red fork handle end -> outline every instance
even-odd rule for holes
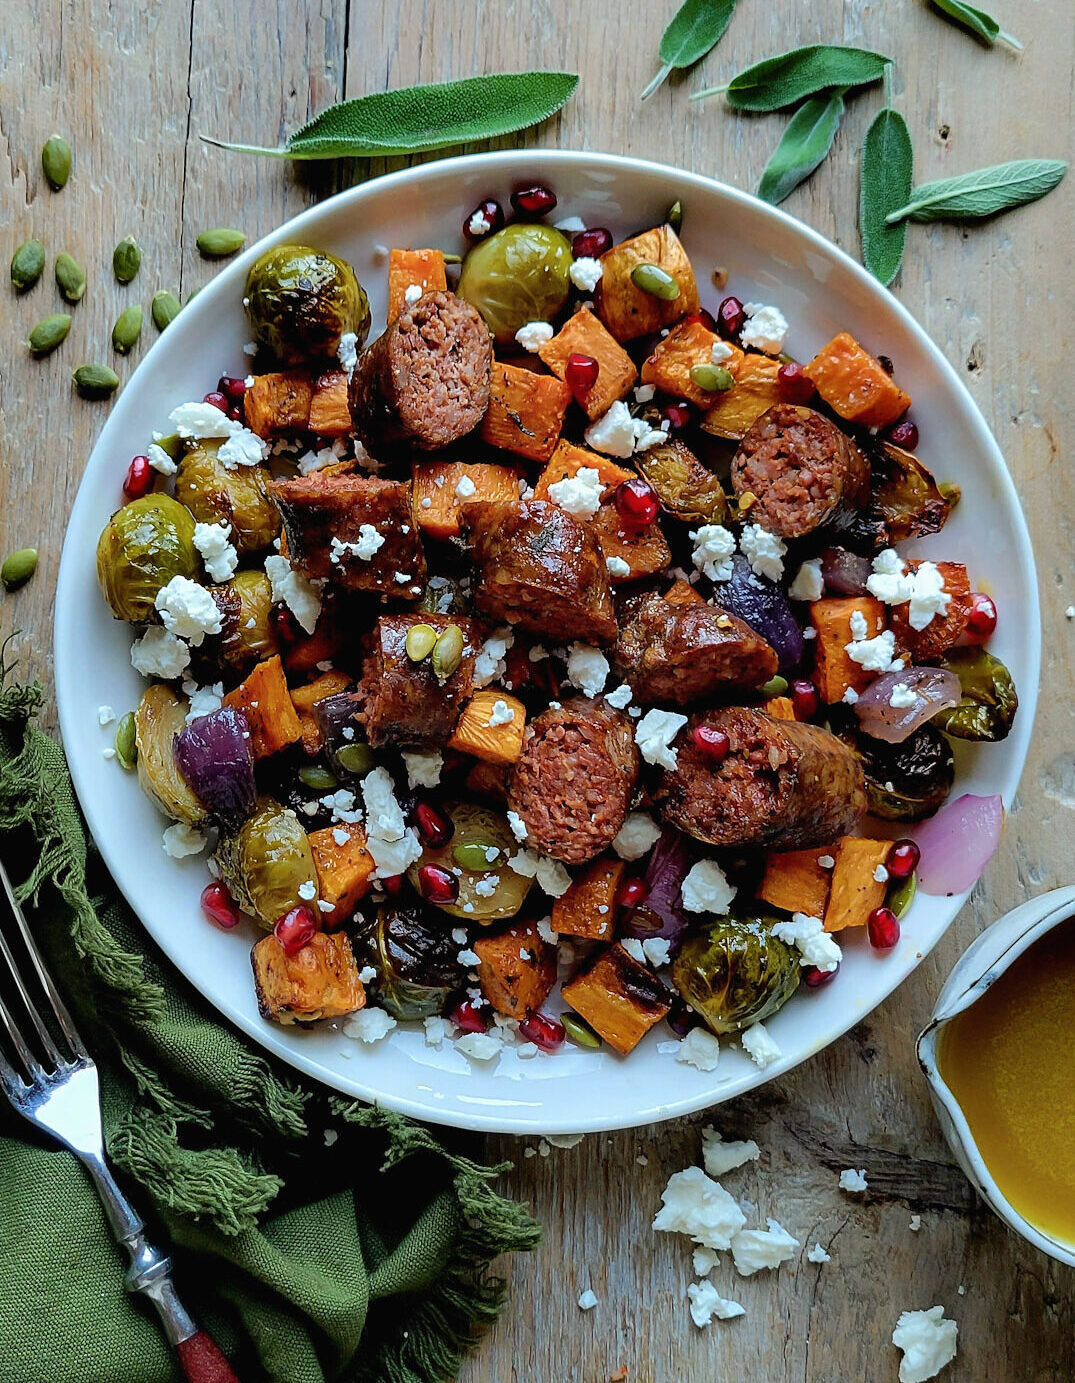
[[[240,1383],[224,1355],[210,1335],[203,1330],[178,1344],[177,1353],[187,1383]]]

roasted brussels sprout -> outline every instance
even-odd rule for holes
[[[230,539],[240,557],[261,552],[268,547],[280,532],[281,522],[280,512],[265,491],[266,473],[260,465],[226,468],[216,457],[221,442],[203,441],[181,458],[175,478],[175,496],[199,522],[231,524]]]
[[[931,722],[947,734],[960,739],[994,742],[1002,740],[1009,734],[1018,706],[1018,697],[1011,675],[1004,664],[981,647],[956,647],[948,653],[941,665],[958,675],[962,690],[962,698],[958,705],[940,712]]]
[[[570,291],[571,245],[564,233],[544,224],[517,223],[506,227],[474,247],[464,259],[457,294],[478,309],[498,344],[512,346],[516,332],[530,321],[549,321],[565,307]]]
[[[900,743],[889,743],[860,732],[851,737],[861,757],[865,776],[869,812],[885,820],[916,821],[934,813],[946,799],[954,781],[954,759],[950,745],[932,724],[925,724]]]
[[[379,909],[374,926],[364,939],[363,959],[367,958],[377,971],[375,984],[378,1003],[399,1019],[412,1020],[433,1016],[442,1012],[450,995],[466,983],[466,970],[457,961],[458,944],[454,942],[440,915],[418,900],[398,905],[384,905]]]
[[[156,594],[176,576],[197,579],[198,559],[193,542],[195,522],[189,510],[167,494],[151,494],[127,504],[115,513],[101,533],[97,547],[97,574],[101,590],[115,617],[130,622],[144,622],[154,617]]]
[[[279,645],[269,617],[273,602],[270,581],[264,571],[240,571],[226,583],[208,588],[221,614],[221,635],[208,646],[221,665],[243,676],[254,664],[279,652]]]
[[[185,698],[178,697],[166,684],[153,684],[146,689],[135,714],[138,780],[143,792],[168,816],[192,826],[201,826],[209,818],[207,809],[179,772],[174,755],[176,737],[185,729],[188,704]]]
[[[676,440],[647,449],[635,458],[639,470],[653,488],[666,511],[676,518],[689,522],[723,524],[727,514],[727,498],[718,477],[700,462],[685,444]]]
[[[481,923],[488,923],[516,916],[534,880],[517,873],[508,866],[507,860],[518,848],[504,815],[488,806],[470,802],[444,804],[442,810],[452,823],[453,830],[449,841],[439,848],[425,848],[421,856],[408,868],[408,879],[420,891],[419,872],[424,865],[434,864],[450,871],[458,870],[458,894],[455,901],[435,904],[450,915]],[[492,891],[487,893],[490,879],[496,881]]]
[[[471,613],[471,607],[460,583],[452,577],[438,575],[430,577],[415,608],[426,613],[450,615],[467,615]]]
[[[682,998],[717,1035],[741,1030],[774,1014],[795,993],[801,972],[796,952],[772,935],[771,928],[776,918],[762,916],[743,918],[727,915],[718,917],[687,935],[673,965],[672,979]]]
[[[943,494],[930,471],[913,454],[890,443],[865,437],[861,442],[869,458],[871,470],[871,495],[868,502],[841,536],[848,546],[868,551],[894,545],[900,542],[940,531],[959,497],[958,487],[950,487]]]
[[[310,359],[335,359],[342,335],[353,332],[361,349],[369,332],[371,317],[368,300],[350,265],[336,256],[301,245],[280,245],[265,252],[249,270],[245,294],[247,312],[256,340],[270,350],[283,365],[302,364]]]
[[[300,891],[303,885],[312,884],[316,891],[318,879],[307,836],[294,813],[286,810],[274,799],[264,796],[258,799],[253,813],[234,834],[221,837],[213,856],[219,875],[241,908],[255,916],[267,927],[272,927],[280,917],[303,901]]]

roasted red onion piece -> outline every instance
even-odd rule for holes
[[[944,669],[931,667],[912,667],[903,671],[885,673],[860,695],[854,707],[864,733],[891,743],[901,743],[940,711],[959,704],[962,693],[958,676]],[[914,699],[908,704],[904,704],[912,694]]]
[[[692,859],[681,833],[667,828],[652,849],[643,877],[648,892],[643,902],[625,915],[620,926],[620,935],[641,940],[662,938],[669,941],[674,952],[689,921],[682,907],[681,888],[683,880],[691,866]]]
[[[745,557],[738,554],[732,558],[732,576],[728,581],[715,583],[713,600],[724,610],[742,620],[771,645],[778,656],[780,672],[784,672],[801,662],[804,647],[801,627],[783,590],[765,577],[756,574]]]
[[[936,896],[951,896],[969,889],[978,879],[998,846],[1004,822],[1004,808],[1000,795],[985,797],[966,794],[947,804],[933,817],[915,831],[915,840],[919,847],[918,886],[922,892]]]
[[[821,571],[826,595],[838,597],[852,597],[864,595],[867,591],[866,582],[872,571],[872,566],[869,559],[848,549],[840,547],[831,547],[820,553]]]
[[[251,813],[256,797],[253,759],[246,716],[240,711],[229,707],[223,707],[188,723],[176,738],[174,749],[175,762],[182,776],[219,825],[226,830],[236,830]]]

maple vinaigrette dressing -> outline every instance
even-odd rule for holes
[[[1075,1246],[1075,917],[1059,924],[1018,958],[977,1001],[946,1024],[941,1033],[937,1059],[940,1073],[963,1110],[982,1157],[1003,1195],[1028,1222],[1054,1238]]]

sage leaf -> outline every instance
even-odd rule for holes
[[[887,214],[886,221],[890,224],[907,219],[919,222],[980,219],[1036,200],[1055,188],[1065,175],[1068,165],[1064,161],[1041,159],[1023,159],[992,166],[954,177],[920,185],[911,191],[906,202]]]
[[[290,159],[369,158],[394,156],[432,150],[513,133],[543,121],[560,109],[574,92],[580,79],[575,74],[545,71],[484,75],[451,82],[416,86],[375,93],[334,105],[295,131],[281,148],[270,148],[226,142],[202,136],[206,142],[233,151]]]
[[[1016,50],[1022,50],[1022,44],[1011,35],[1003,31],[997,21],[987,13],[961,0],[931,0],[932,6],[956,24],[991,46],[999,41]]]
[[[758,187],[758,196],[774,205],[779,204],[820,165],[830,150],[845,109],[842,89],[838,89],[828,96],[820,95],[807,99],[794,114],[764,171]]]
[[[736,0],[685,0],[664,31],[659,47],[660,69],[640,95],[643,101],[649,98],[665,80],[673,69],[688,68],[705,56],[723,36],[734,11]]]
[[[795,104],[807,97],[832,88],[851,88],[874,83],[882,78],[885,66],[892,60],[870,50],[830,45],[814,45],[790,51],[759,62],[741,72],[727,86],[710,88],[693,94],[690,99],[697,100],[723,92],[731,105],[740,109],[757,112],[770,112]]]
[[[906,221],[890,224],[889,213],[905,204],[910,196],[913,182],[913,149],[905,119],[895,110],[886,105],[875,117],[868,130],[862,151],[859,220],[863,264],[884,286],[890,284],[900,268],[906,239]]]

